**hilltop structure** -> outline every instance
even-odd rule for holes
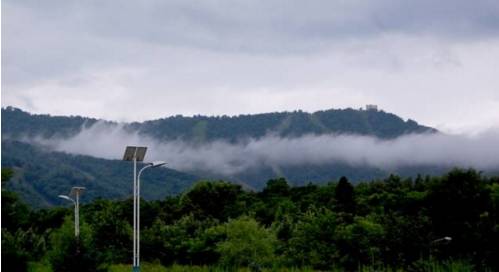
[[[366,110],[369,110],[367,111],[371,110],[376,111],[378,110],[378,106],[373,104],[367,104],[366,106]]]

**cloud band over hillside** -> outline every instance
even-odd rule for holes
[[[325,134],[321,135],[308,135],[292,138],[284,138],[271,134],[258,139],[248,139],[233,143],[221,140],[204,143],[191,143],[180,139],[162,142],[150,137],[127,131],[123,126],[99,122],[88,128],[84,128],[78,135],[66,139],[58,138],[39,138],[31,140],[47,146],[54,150],[109,159],[121,159],[125,145],[143,145],[149,147],[146,160],[166,160],[171,168],[183,171],[204,171],[226,175],[231,175],[263,166],[282,166],[319,165],[340,162],[355,166],[372,166],[387,170],[399,167],[416,166],[474,167],[482,170],[499,169],[499,130],[490,130],[473,136],[463,135],[452,135],[436,133],[422,134],[409,134],[390,140],[383,140],[370,136]]]

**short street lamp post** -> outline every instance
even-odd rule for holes
[[[139,171],[137,176],[137,162],[143,161],[146,153],[147,147],[127,146],[125,152],[123,160],[128,161],[133,161],[133,176],[134,174],[133,183],[133,206],[133,250],[133,269],[132,271],[136,272],[140,271],[140,177],[143,171],[149,168],[157,167],[167,164],[162,161],[148,163]]]
[[[85,187],[72,187],[72,188],[69,195],[59,195],[58,197],[72,202],[74,205],[74,218],[75,232],[75,236],[78,240],[80,231],[79,222],[79,198],[85,189]],[[70,196],[71,196],[75,195],[75,199],[71,198]]]
[[[452,237],[447,236],[437,239],[434,240],[430,242],[429,249],[429,258],[432,259],[432,250],[433,246],[438,245],[436,244],[450,243],[452,241]]]

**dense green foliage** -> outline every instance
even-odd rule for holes
[[[322,270],[372,270],[401,269],[410,271],[499,270],[499,177],[484,177],[474,170],[462,170],[456,169],[441,177],[422,177],[403,179],[397,176],[391,176],[385,179],[352,185],[346,178],[320,186],[311,184],[299,187],[289,186],[285,179],[270,179],[262,192],[245,191],[238,185],[220,181],[196,183],[191,189],[178,196],[172,196],[159,200],[141,202],[141,256],[143,262],[171,266],[173,271],[189,271],[188,267],[201,271],[208,271],[207,266],[224,270],[241,266],[250,269],[304,268]],[[59,208],[31,210],[12,194],[2,191],[2,266],[17,265],[16,271],[24,271],[29,262],[37,262],[38,267],[50,267],[55,271],[83,271],[122,271],[127,268],[123,265],[131,262],[132,235],[131,231],[132,201],[96,200],[81,207],[82,234],[78,242],[72,235],[72,210]],[[151,265],[151,270],[165,271],[157,265]],[[444,237],[452,237],[450,241],[439,239]]]

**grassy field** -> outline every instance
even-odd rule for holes
[[[189,271],[196,272],[220,272],[224,271],[245,272],[250,272],[253,271],[249,268],[235,268],[231,269],[227,268],[207,266],[194,266],[174,265],[169,267],[165,267],[158,264],[145,263],[141,267],[141,271],[148,272],[185,272]],[[108,272],[127,272],[131,270],[131,265],[126,265],[121,264],[117,265],[113,265],[109,267]],[[293,269],[282,268],[278,269],[264,269],[260,271],[268,271],[291,272],[305,272],[314,271],[311,269]]]
[[[142,263],[141,268],[141,272],[221,272],[225,271],[242,272],[247,272],[256,271],[249,268],[227,268],[211,266],[199,266],[177,265],[166,267],[160,264],[150,263]],[[469,272],[474,271],[473,266],[464,261],[450,261],[441,263],[433,262],[424,262],[420,264],[417,269],[418,271],[439,272]],[[308,268],[267,268],[258,271],[267,272],[310,272],[315,270]],[[127,264],[114,264],[102,269],[103,271],[114,272],[127,272],[131,271],[131,265]],[[48,265],[41,263],[31,263],[28,271],[33,272],[52,272],[52,269]],[[376,268],[366,266],[362,267],[359,267],[359,271],[366,272],[379,271],[392,272],[405,271],[400,269],[387,268]],[[343,271],[340,269],[333,269],[332,271]]]

